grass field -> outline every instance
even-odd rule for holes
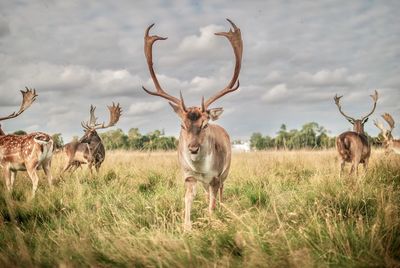
[[[225,184],[224,201],[213,216],[208,215],[206,198],[203,188],[199,187],[192,211],[193,229],[190,233],[184,233],[182,227],[184,189],[176,153],[145,153],[116,151],[109,152],[99,174],[91,179],[86,167],[66,176],[50,189],[41,171],[41,180],[35,199],[28,202],[31,184],[25,172],[19,174],[11,196],[4,192],[4,179],[1,177],[0,215],[0,267],[16,266],[105,267],[298,267],[353,267],[400,266],[400,157],[395,155],[385,156],[381,151],[373,151],[370,167],[367,173],[361,172],[359,178],[344,176],[338,179],[338,166],[335,151],[255,152],[234,154],[230,174]],[[57,177],[63,164],[63,158],[58,154],[53,161],[53,175]]]

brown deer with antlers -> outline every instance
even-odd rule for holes
[[[92,175],[92,167],[94,166],[98,173],[99,169],[105,158],[105,149],[101,139],[97,133],[97,130],[104,129],[114,126],[118,122],[122,112],[121,106],[113,104],[114,105],[108,107],[110,114],[110,119],[107,125],[104,122],[101,124],[96,123],[97,119],[94,114],[96,107],[91,105],[90,112],[90,117],[89,121],[85,123],[83,121],[81,124],[84,129],[85,133],[82,138],[77,141],[70,142],[63,147],[63,150],[67,156],[68,160],[63,170],[63,172],[70,170],[74,171],[83,164],[87,164]]]
[[[392,130],[393,130],[395,126],[395,122],[393,118],[389,113],[386,113],[382,115],[382,117],[387,123],[389,125],[389,129],[387,129],[377,120],[374,121],[375,126],[381,130],[381,134],[383,138],[383,144],[387,151],[391,150],[397,154],[400,154],[400,139],[394,139],[392,135]]]
[[[7,189],[11,191],[18,171],[27,171],[32,183],[32,197],[34,196],[38,185],[39,178],[37,174],[37,169],[43,168],[48,180],[50,186],[52,183],[52,177],[50,169],[53,150],[53,140],[49,135],[41,132],[36,132],[24,135],[7,135],[0,129],[0,164],[4,170],[4,175]],[[23,98],[20,108],[18,112],[14,112],[8,116],[0,118],[0,121],[15,118],[25,111],[36,99],[37,95],[35,89],[28,89],[27,86],[25,91],[21,91]]]
[[[234,29],[227,32],[214,33],[217,35],[226,37],[229,41],[233,49],[236,61],[233,76],[226,87],[205,101],[203,96],[200,107],[187,107],[181,94],[179,99],[170,95],[162,89],[153,68],[152,47],[155,41],[168,39],[157,35],[149,36],[149,31],[155,24],[150,25],[145,31],[144,44],[144,50],[150,74],[157,91],[150,91],[143,87],[148,94],[161,97],[167,99],[175,112],[181,118],[181,128],[178,149],[178,155],[180,164],[183,171],[186,191],[185,196],[184,227],[185,231],[191,229],[191,206],[196,193],[196,188],[197,182],[201,182],[208,193],[209,199],[209,212],[216,208],[216,197],[219,191],[219,195],[220,203],[222,200],[223,188],[224,182],[228,175],[230,167],[231,157],[231,147],[229,135],[223,128],[218,125],[210,124],[209,121],[216,121],[221,115],[224,108],[208,108],[211,104],[223,96],[236,90],[239,88],[239,76],[241,65],[243,46],[240,29],[231,21],[227,19]]]
[[[350,162],[352,164],[350,174],[351,174],[355,171],[358,176],[358,166],[361,162],[364,166],[365,171],[368,167],[368,163],[371,151],[371,147],[369,143],[368,138],[364,132],[364,125],[368,120],[369,116],[375,111],[378,98],[378,93],[375,89],[375,94],[371,96],[374,102],[372,110],[370,113],[360,119],[355,119],[347,115],[343,112],[340,103],[340,99],[344,96],[335,96],[334,100],[340,112],[353,126],[353,131],[348,131],[341,134],[337,137],[336,142],[336,147],[339,154],[340,160],[340,177],[342,173],[346,162]]]

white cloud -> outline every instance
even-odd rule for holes
[[[361,83],[367,76],[361,73],[354,74],[350,74],[346,68],[339,68],[332,70],[320,70],[314,74],[306,72],[301,72],[296,75],[295,79],[307,85],[324,86],[340,86]]]
[[[165,108],[166,108],[166,101],[158,101],[154,102],[138,102],[130,105],[127,115],[132,115],[136,116],[141,115],[150,115],[150,117],[153,113]]]
[[[205,51],[210,51],[217,48],[218,41],[214,33],[224,31],[223,27],[216,25],[210,25],[200,28],[200,35],[192,35],[185,37],[179,45],[178,50],[179,52],[188,53],[197,53],[200,51],[204,52]]]
[[[228,95],[215,104],[225,108],[236,107],[254,114],[250,120],[247,113],[234,112],[235,116],[225,114],[220,123],[229,131],[232,138],[248,136],[255,131],[274,134],[274,124],[259,124],[276,111],[278,106],[265,104],[279,104],[280,117],[275,119],[277,127],[284,122],[300,125],[309,120],[320,122],[335,133],[341,130],[337,120],[337,111],[332,99],[335,93],[346,95],[343,101],[353,102],[353,114],[362,114],[371,107],[369,95],[376,88],[381,90],[376,113],[387,112],[398,114],[398,102],[400,98],[399,61],[398,8],[396,2],[337,2],[333,5],[322,2],[253,1],[251,5],[244,1],[196,1],[179,1],[155,4],[148,1],[89,2],[51,1],[5,2],[1,4],[0,31],[0,116],[18,108],[21,97],[19,91],[26,86],[35,87],[39,94],[37,102],[20,118],[4,122],[5,128],[10,131],[37,125],[41,131],[60,132],[69,137],[82,133],[79,122],[88,117],[88,109],[91,102],[99,108],[99,118],[108,118],[106,106],[113,101],[120,102],[125,112],[117,126],[125,130],[138,125],[145,132],[164,127],[167,133],[178,133],[179,125],[165,100],[148,95],[140,88],[143,84],[150,90],[154,89],[143,53],[143,34],[148,24],[157,23],[151,33],[168,36],[168,41],[157,43],[154,50],[154,60],[161,85],[172,95],[177,96],[182,92],[188,105],[199,105],[201,96],[208,97],[226,85],[231,76],[234,64],[232,49],[225,37],[214,36],[214,32],[229,30],[229,24],[223,19],[228,16],[241,28],[244,45],[242,70],[240,76],[241,88],[236,92]],[[135,115],[128,115],[131,105],[143,108],[132,108]],[[144,107],[141,103],[163,103]],[[150,114],[139,114],[146,109],[152,110]],[[377,131],[372,128],[367,131],[374,135]]]
[[[268,103],[272,103],[276,102],[281,101],[288,97],[289,94],[291,94],[288,89],[286,85],[287,84],[278,84],[265,93],[262,97],[262,99]]]

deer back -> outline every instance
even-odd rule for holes
[[[36,132],[31,134],[23,135],[8,135],[0,136],[0,162],[2,166],[10,165],[12,169],[13,168],[17,170],[25,170],[27,165],[34,167],[39,167],[43,161],[48,161],[51,159],[53,152],[53,140],[48,134],[40,132]]]

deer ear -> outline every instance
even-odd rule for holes
[[[207,112],[209,115],[212,121],[214,121],[218,119],[219,119],[220,115],[223,113],[223,108],[215,108],[207,110]]]

